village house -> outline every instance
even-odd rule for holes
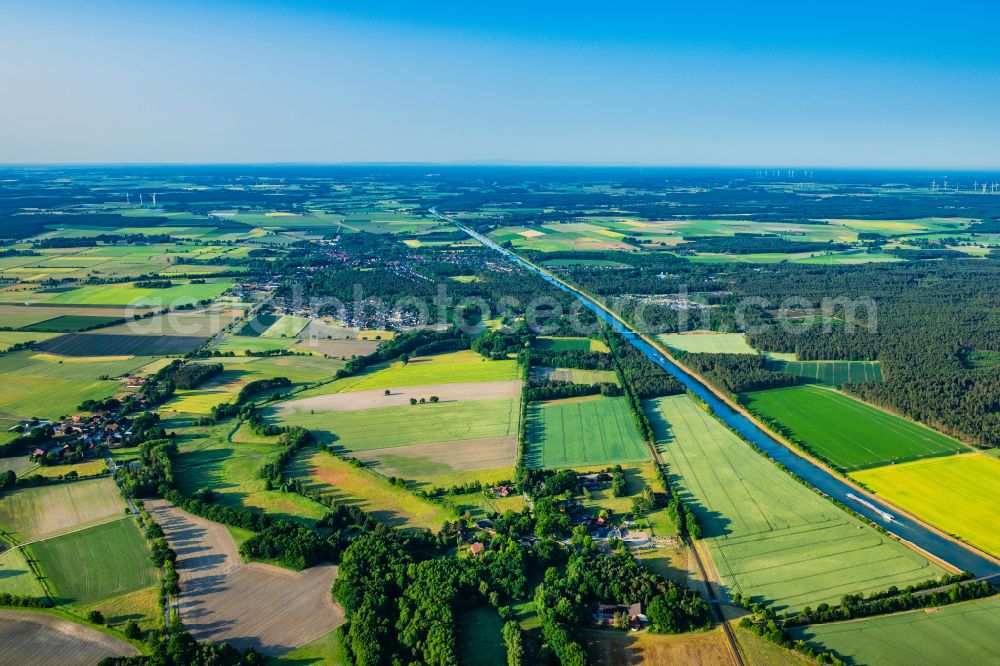
[[[598,627],[616,627],[616,618],[624,616],[630,629],[637,630],[648,622],[641,603],[627,605],[596,603],[592,617],[594,625]]]

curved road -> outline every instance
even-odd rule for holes
[[[618,319],[603,305],[559,280],[543,269],[525,260],[483,235],[440,213],[432,206],[430,213],[456,227],[490,248],[504,255],[521,266],[536,273],[551,284],[575,297],[655,363],[678,379],[683,385],[711,407],[716,416],[769,456],[820,492],[844,504],[891,533],[955,567],[983,578],[1000,578],[1000,563],[983,556],[905,516],[897,515],[896,509],[883,504],[875,497],[866,494],[864,505],[853,499],[859,491],[824,469],[785,446],[748,418],[734,409],[711,389],[665,356],[630,327]]]

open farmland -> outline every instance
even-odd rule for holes
[[[91,666],[106,657],[136,656],[140,654],[139,650],[129,643],[91,628],[46,613],[20,610],[0,610],[0,663],[13,664],[31,664],[35,666]]]
[[[634,632],[585,631],[582,636],[587,650],[588,662],[599,666],[620,666],[630,664],[682,664],[692,666],[728,666],[733,663],[723,630],[719,627],[707,632],[696,632],[677,635],[658,635],[646,631],[638,633]]]
[[[339,504],[354,505],[371,514],[381,522],[401,528],[426,528],[436,532],[441,529],[442,524],[453,517],[446,509],[437,504],[420,498],[406,490],[392,485],[382,477],[356,467],[332,454],[322,451],[304,451],[298,453],[286,469],[289,478],[302,480],[308,489],[330,496]]]
[[[164,288],[153,288],[137,287],[132,284],[117,284],[93,286],[84,286],[60,293],[45,302],[50,304],[91,305],[126,305],[134,307],[172,307],[183,304],[195,304],[201,301],[217,298],[232,286],[232,281],[222,280],[195,284],[177,282],[172,286]]]
[[[768,367],[774,370],[789,373],[800,377],[809,382],[813,382],[833,387],[838,387],[846,383],[881,382],[882,378],[880,364],[876,361],[803,361],[779,360],[769,361]]]
[[[592,465],[604,465],[648,459],[649,453],[635,425],[624,397],[590,397],[532,403],[529,407],[526,439],[525,464],[530,467],[558,467]]]
[[[724,333],[708,331],[696,331],[688,333],[681,333],[661,334],[656,336],[657,340],[668,347],[690,353],[758,354],[747,342],[745,334],[739,333]]]
[[[226,641],[242,649],[252,647],[267,655],[281,654],[306,644],[330,632],[343,622],[343,610],[331,599],[330,588],[336,576],[336,567],[329,564],[317,565],[298,573],[259,563],[246,564],[242,562],[235,542],[225,526],[191,515],[162,500],[146,502],[150,512],[163,529],[171,546],[178,553],[176,567],[181,579],[182,593],[179,600],[179,613],[186,629],[199,640]]]
[[[181,355],[191,352],[206,341],[208,337],[176,335],[152,335],[72,333],[49,340],[35,346],[38,350],[56,354],[71,356],[153,355]]]
[[[914,611],[853,621],[809,626],[792,630],[792,640],[805,640],[816,649],[831,651],[854,664],[873,664],[889,666],[908,666],[912,664],[981,664],[996,663],[997,653],[992,638],[1000,634],[1000,596],[987,599],[970,601],[939,608]]]
[[[384,369],[368,375],[348,390],[387,389],[436,384],[507,381],[517,379],[518,369],[516,361],[510,360],[490,361],[471,351],[461,351],[451,353],[411,359],[407,364],[396,362]]]
[[[56,597],[67,601],[88,602],[128,593],[156,584],[157,575],[150,558],[150,551],[138,525],[132,518],[124,517],[117,520],[34,543],[30,547],[39,562],[43,574],[54,589]]]
[[[321,442],[331,444],[339,451],[350,452],[435,442],[517,436],[518,399],[498,399],[387,407],[338,412],[335,417],[325,413],[308,414],[297,413],[281,417],[278,422],[284,425],[299,425],[313,431]]]
[[[305,383],[329,379],[344,365],[341,361],[310,356],[278,356],[274,357],[246,357],[207,359],[205,364],[222,363],[224,367],[223,373],[211,378],[197,388],[177,390],[175,396],[161,407],[162,411],[197,414],[208,414],[215,405],[234,400],[242,388],[251,381],[284,376],[292,382],[292,386],[273,389],[255,394],[255,399],[266,397],[269,393],[280,392],[285,393]]]
[[[607,345],[602,341],[590,338],[576,337],[569,337],[541,336],[536,339],[536,344],[537,348],[547,351],[555,352],[576,351],[583,351],[607,353],[609,352]]]
[[[0,592],[32,597],[45,597],[45,592],[29,565],[23,548],[10,548],[0,553]]]
[[[5,386],[4,395],[0,395],[0,413],[13,415],[22,418],[35,417],[53,419],[72,413],[84,399],[101,399],[112,396],[120,390],[121,386],[120,382],[97,380],[68,380],[54,381],[50,378],[21,375],[16,383]]]
[[[0,331],[0,352],[6,352],[11,346],[28,342],[38,342],[58,335],[54,333],[20,332],[22,331]]]
[[[24,331],[59,332],[74,332],[109,324],[120,319],[116,317],[107,317],[80,315],[62,315],[57,317],[32,324],[23,328]]]
[[[1000,460],[980,453],[930,459],[857,471],[850,475],[887,499],[947,532],[953,534],[1000,558],[1000,532],[997,528],[997,518],[1000,514]]]
[[[615,371],[605,370],[587,370],[567,368],[533,367],[531,371],[531,379],[545,381],[561,381],[579,384],[596,384],[603,383],[620,384]]]
[[[751,412],[782,425],[813,452],[843,469],[854,470],[890,463],[896,463],[965,450],[963,446],[951,438],[918,424],[887,413],[833,390],[812,385],[806,385],[743,394],[741,398]]]
[[[308,318],[289,315],[283,315],[269,327],[259,335],[262,337],[269,338],[295,337],[311,322]]]
[[[109,477],[14,489],[0,496],[0,529],[13,533],[23,542],[47,537],[73,529],[101,522],[121,514],[125,505],[113,480]]]
[[[213,488],[219,505],[261,510],[278,518],[293,519],[310,525],[326,514],[327,507],[296,494],[266,489],[264,480],[257,475],[258,468],[275,457],[280,452],[271,439],[254,437],[245,442],[241,436],[244,427],[233,438],[240,443],[227,442],[227,434],[232,426],[228,423],[205,427],[193,425],[189,417],[165,419],[165,428],[177,430],[181,437],[180,452],[176,459],[175,476],[183,492],[190,494],[204,487]]]
[[[240,317],[244,311],[241,307],[230,307],[225,304],[218,304],[204,309],[192,310],[172,311],[159,315],[132,321],[119,325],[96,329],[92,332],[102,334],[111,334],[187,336],[206,338],[217,333]]]
[[[286,338],[269,338],[246,336],[227,336],[224,339],[212,345],[212,350],[222,352],[232,352],[236,354],[243,354],[248,351],[253,352],[262,352],[282,350],[287,350],[299,340]]]
[[[792,478],[750,447],[686,396],[673,396],[644,402],[657,435],[657,445],[670,466],[671,476],[696,514],[725,589],[771,602],[779,610],[836,602],[846,593],[869,593],[895,585],[899,587],[940,576],[943,571],[909,549],[844,512]]]

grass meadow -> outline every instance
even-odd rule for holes
[[[397,362],[384,369],[367,375],[360,381],[352,385],[348,390],[360,390],[456,383],[505,381],[517,379],[518,369],[516,361],[510,360],[488,361],[473,351],[461,351],[451,353],[411,359],[407,364]]]
[[[1000,532],[997,528],[997,518],[1000,514],[1000,459],[977,453],[937,458],[886,466],[855,472],[851,476],[887,499],[922,518],[928,522],[1000,558]]]
[[[656,336],[657,340],[668,347],[691,353],[717,353],[740,354],[754,354],[759,353],[747,343],[745,333],[726,333],[705,331],[700,332],[661,334]]]
[[[299,452],[285,470],[289,478],[304,480],[308,488],[333,497],[338,504],[355,505],[369,513],[382,522],[401,528],[426,528],[438,531],[444,522],[455,518],[450,512],[440,505],[418,497],[407,490],[394,486],[382,477],[355,466],[328,452],[310,450]]]
[[[232,280],[207,281],[202,284],[192,284],[185,282],[179,282],[168,288],[153,288],[137,287],[130,283],[80,287],[60,293],[45,302],[50,304],[111,305],[129,305],[137,307],[149,306],[158,307],[170,307],[185,303],[193,304],[203,300],[210,300],[219,296],[232,286]]]
[[[958,441],[928,428],[882,411],[836,391],[812,385],[805,385],[743,394],[741,398],[749,411],[784,425],[795,438],[805,443],[811,451],[843,469],[854,470],[891,463],[897,463],[966,450]]]
[[[838,387],[847,383],[882,382],[881,368],[879,362],[875,361],[786,361],[770,361],[768,367],[777,371],[786,372],[802,378],[806,381],[833,387]]]
[[[685,500],[697,514],[707,544],[725,589],[770,602],[779,610],[836,602],[846,593],[870,593],[894,585],[901,587],[942,575],[943,571],[911,550],[849,515],[789,476],[722,425],[686,395],[648,400],[644,404],[656,430],[658,445]]]
[[[42,597],[45,593],[41,585],[29,567],[24,550],[20,548],[12,548],[0,553],[0,592],[33,597]]]
[[[595,396],[591,397],[533,403],[529,405],[526,440],[525,464],[530,467],[560,467],[596,465],[601,466],[649,459],[649,453],[634,423],[625,398]]]
[[[157,573],[151,561],[149,549],[139,527],[132,518],[124,518],[32,544],[31,548],[40,564],[43,576],[47,577],[57,597],[65,601],[83,603],[121,595],[154,585],[157,580]]]
[[[319,440],[345,452],[352,452],[439,442],[513,436],[517,436],[518,399],[501,399],[387,407],[339,412],[296,413],[281,417],[281,425],[299,425],[313,431]]]
[[[97,479],[55,483],[43,486],[19,488],[7,492],[0,497],[0,529],[13,533],[23,542],[46,537],[79,527],[103,521],[122,513],[125,504],[113,480],[109,476]]]
[[[920,610],[854,621],[808,626],[792,630],[792,640],[803,640],[819,650],[831,650],[852,664],[876,664],[888,666],[907,666],[911,664],[980,664],[995,663],[997,656],[994,642],[988,639],[1000,635],[1000,596],[932,609]]]

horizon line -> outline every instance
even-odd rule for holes
[[[470,161],[349,161],[339,162],[307,161],[208,161],[174,162],[170,161],[126,162],[0,162],[0,168],[113,167],[217,167],[221,166],[300,167],[500,167],[523,168],[573,168],[704,169],[749,169],[769,171],[805,170],[810,171],[876,171],[921,172],[950,170],[959,172],[988,171],[1000,171],[1000,166],[908,165],[800,165],[788,164],[780,166],[748,163],[730,164],[680,163],[578,162],[559,162],[499,160],[474,160]]]

